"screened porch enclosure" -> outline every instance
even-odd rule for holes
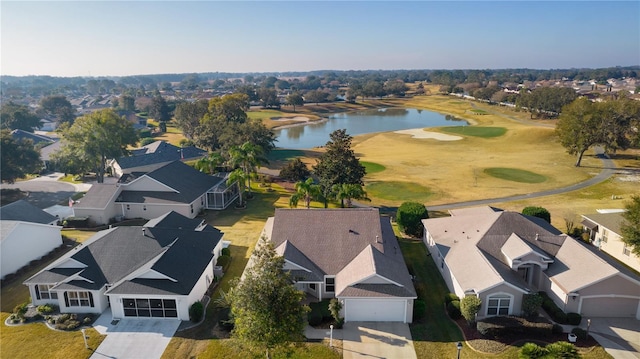
[[[229,185],[225,184],[229,174],[226,174],[220,183],[211,189],[206,193],[206,208],[214,210],[221,210],[227,208],[239,195],[237,186],[235,182]]]

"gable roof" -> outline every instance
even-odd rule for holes
[[[148,228],[137,226],[121,226],[101,231],[40,272],[28,279],[24,284],[49,283],[56,283],[55,289],[74,289],[97,290],[108,284],[112,286],[107,293],[130,294],[169,294],[188,295],[214,256],[213,250],[224,235],[219,230],[211,231],[198,231],[170,228]],[[159,279],[130,278],[132,274],[144,266],[175,280]],[[70,259],[83,265],[74,268],[69,268],[64,266]]]
[[[274,217],[268,221],[265,230],[267,236],[274,244],[280,254],[293,263],[310,270],[313,274],[291,273],[295,276],[299,274],[309,280],[316,278],[321,282],[324,276],[336,276],[336,296],[366,296],[370,297],[389,296],[415,297],[415,290],[388,218],[381,218],[376,208],[356,208],[354,209],[276,209]],[[379,277],[385,284],[364,284],[360,282],[375,276]]]
[[[597,225],[601,226],[619,235],[621,234],[621,226],[624,221],[624,217],[622,216],[622,212],[614,212],[612,213],[599,213],[584,215],[582,215],[585,219],[592,222]]]
[[[627,274],[610,261],[563,234],[545,221],[538,218],[507,211],[481,214],[472,211],[465,215],[423,220],[426,229],[435,242],[447,265],[463,290],[474,289],[478,292],[485,290],[501,283],[506,283],[523,290],[529,288],[509,265],[509,258],[513,259],[532,252],[549,259],[546,274],[567,293],[598,282],[618,273]]]
[[[187,230],[196,230],[203,225],[205,221],[201,219],[191,219],[184,216],[174,211],[170,211],[163,215],[154,219],[152,219],[145,223],[144,227],[149,228],[171,228]]]
[[[148,203],[160,203],[167,202],[190,203],[224,180],[219,177],[207,175],[180,161],[174,161],[155,170],[144,175],[157,181],[178,192],[137,191],[128,191],[125,186],[117,202]]]
[[[31,140],[35,146],[41,143],[47,145],[53,143],[57,141],[57,139],[42,135],[30,132],[25,131],[20,129],[16,129],[11,132],[12,137],[16,140]]]
[[[74,205],[75,208],[102,209],[106,208],[112,201],[119,191],[119,187],[114,184],[97,183],[92,185],[85,195]]]
[[[182,147],[178,147],[164,141],[157,141],[137,149],[132,150],[132,155],[118,158],[116,161],[121,169],[126,169],[174,161],[184,159],[191,159],[203,157],[207,154],[207,151],[192,146]]]
[[[1,207],[0,208],[0,220],[4,221],[8,220],[28,222],[44,224],[49,224],[57,220],[56,217],[38,208],[24,200],[19,200]]]

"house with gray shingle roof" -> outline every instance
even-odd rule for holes
[[[0,207],[0,276],[4,279],[6,275],[14,273],[31,262],[40,258],[62,245],[61,227],[57,225],[58,218],[42,210],[23,200],[20,200]]]
[[[622,241],[621,228],[624,221],[622,214],[623,210],[615,210],[613,211],[602,211],[602,213],[598,213],[582,215],[583,221],[582,220],[583,229],[588,235],[593,245],[636,271],[640,273],[640,257],[632,252],[632,247],[627,245]]]
[[[156,141],[140,148],[132,150],[130,156],[121,157],[112,161],[111,166],[116,177],[120,177],[124,174],[128,174],[136,172],[149,172],[159,168],[173,161],[186,161],[199,159],[207,155],[207,151],[192,146],[182,147],[178,147],[164,141]]]
[[[565,235],[542,219],[488,207],[480,207],[461,210],[451,211],[452,216],[422,220],[426,231],[423,240],[450,290],[460,297],[471,295],[479,297],[483,303],[477,317],[522,314],[522,301],[524,295],[544,290],[565,313],[574,312],[586,317],[632,317],[640,319],[640,277],[591,246]]]
[[[378,210],[374,208],[358,208],[356,209],[276,209],[275,215],[267,220],[262,235],[273,243],[277,253],[285,258],[284,269],[290,271],[297,288],[307,293],[308,297],[318,301],[329,298],[338,298],[343,304],[342,314],[346,321],[389,321],[411,323],[413,314],[413,300],[418,298],[388,217],[381,217]]]
[[[97,184],[91,187],[85,196],[74,207],[75,217],[86,217],[96,224],[103,224],[127,218],[138,218],[151,219],[165,214],[168,210],[172,210],[186,217],[193,218],[203,209],[226,209],[238,196],[237,185],[226,186],[227,174],[209,175],[198,171],[180,161],[174,161],[148,173],[134,173],[123,176],[117,184]]]
[[[126,226],[110,228],[99,232],[24,282],[28,286],[34,305],[51,304],[58,305],[62,313],[101,313],[110,305],[113,318],[143,317],[189,319],[189,308],[193,303],[202,299],[214,279],[214,266],[221,253],[223,245],[223,233],[217,229],[201,222],[170,212],[141,226]]]

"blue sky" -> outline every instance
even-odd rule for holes
[[[171,73],[216,72],[272,72],[317,70],[416,69],[563,68],[626,66],[640,64],[640,2],[551,1],[449,2],[420,1],[406,2],[358,1],[219,2],[215,1],[188,2],[184,1],[34,2],[11,2],[3,0],[0,4],[0,74],[7,75],[96,76]]]

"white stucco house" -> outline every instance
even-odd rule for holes
[[[150,219],[158,217],[171,210],[193,219],[202,209],[223,209],[230,205],[238,196],[237,186],[233,185],[227,186],[227,174],[212,176],[201,172],[179,161],[174,161],[150,172],[126,174],[115,184],[94,184],[83,198],[73,207],[75,216],[89,218],[93,224],[105,224],[115,219],[134,218]]]
[[[424,240],[450,291],[461,297],[472,295],[479,297],[483,302],[478,318],[499,315],[520,315],[523,295],[544,290],[565,313],[575,312],[585,317],[628,317],[640,319],[640,278],[635,274],[592,246],[563,234],[544,220],[514,212],[503,211],[490,207],[450,210],[451,217],[436,218],[423,220],[425,229]]]
[[[10,204],[0,207],[0,227],[1,231],[0,244],[0,272],[2,280],[7,275],[17,271],[31,262],[40,258],[62,245],[61,227],[57,225],[58,218],[38,208],[23,200],[19,200]]]
[[[189,307],[195,302],[201,300],[214,279],[214,265],[221,253],[223,244],[223,233],[198,219],[190,219],[175,212],[170,212],[143,225],[116,227],[99,232],[24,282],[28,286],[34,306],[49,303],[58,305],[62,313],[101,313],[110,305],[113,318],[176,318],[189,321]]]
[[[593,245],[636,271],[640,273],[640,257],[633,253],[632,247],[627,245],[622,241],[621,230],[621,226],[624,220],[622,214],[623,210],[611,212],[607,211],[600,213],[582,215],[583,220],[582,223],[584,231],[588,233]]]
[[[273,243],[277,253],[285,258],[284,269],[290,271],[297,288],[305,292],[313,301],[336,297],[342,302],[345,321],[413,322],[413,301],[418,298],[388,217],[381,217],[378,210],[374,208],[354,209],[276,209],[275,215],[267,220],[262,235]]]

